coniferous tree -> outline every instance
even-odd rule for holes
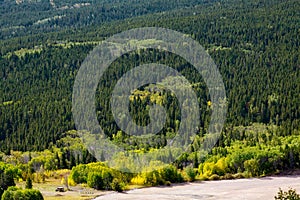
[[[31,177],[29,175],[26,180],[26,183],[25,188],[28,189],[32,189],[33,186]]]

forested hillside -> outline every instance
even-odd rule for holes
[[[101,0],[97,1],[93,0],[63,0],[59,1],[47,0],[34,1],[30,0],[21,0],[17,1],[11,0],[0,1],[0,14],[1,20],[0,24],[1,30],[0,38],[9,38],[18,36],[22,36],[34,33],[59,31],[60,30],[66,30],[72,28],[79,28],[89,26],[98,26],[112,21],[140,16],[148,14],[157,13],[185,8],[189,8],[199,5],[210,4],[216,0],[207,1],[203,0],[184,0],[168,2],[160,0],[146,2],[141,0],[128,1],[112,0]]]
[[[73,82],[77,71],[85,57],[102,38],[122,30],[134,27],[151,26],[160,26],[177,30],[189,34],[203,45],[208,51],[220,69],[225,84],[228,100],[228,126],[248,125],[252,122],[278,125],[282,135],[291,135],[294,131],[299,129],[299,86],[299,26],[297,9],[300,4],[296,1],[279,1],[275,3],[265,2],[248,4],[212,3],[208,5],[202,5],[177,11],[181,17],[175,16],[173,12],[142,17],[119,21],[103,26],[64,32],[45,34],[41,32],[40,37],[28,36],[1,41],[1,100],[1,149],[6,151],[10,149],[21,150],[41,150],[48,147],[61,137],[63,133],[74,128],[71,111],[71,98]],[[199,77],[194,77],[192,72],[184,68],[184,63],[169,57],[169,64],[175,64],[177,69],[184,69],[184,73],[192,82],[199,83]],[[126,60],[119,61],[131,63],[135,56]],[[107,133],[111,135],[115,134],[117,130]],[[170,19],[165,19],[162,15],[167,15]],[[115,80],[109,80],[113,86]],[[142,62],[137,60],[133,63]]]
[[[131,115],[138,124],[145,125],[149,124],[148,106],[156,103],[162,105],[166,108],[168,119],[164,129],[151,141],[133,141],[116,126],[108,104],[113,87],[122,75],[136,66],[154,61],[169,65],[184,75],[191,83],[199,99],[201,122],[196,138],[188,151],[173,163],[173,167],[159,171],[162,181],[178,182],[184,180],[177,173],[175,168],[183,169],[190,165],[197,169],[197,175],[202,179],[232,178],[230,174],[239,174],[235,176],[257,176],[300,167],[300,108],[300,55],[299,48],[300,22],[300,4],[298,0],[275,0],[271,1],[257,0],[244,1],[240,0],[211,0],[175,1],[170,2],[158,0],[149,2],[137,0],[133,1],[53,1],[26,1],[18,4],[14,1],[5,0],[0,3],[0,149],[3,160],[10,154],[17,159],[8,163],[29,163],[32,169],[36,162],[49,170],[75,167],[71,174],[73,184],[88,182],[88,171],[82,179],[76,177],[76,170],[80,171],[84,164],[95,161],[77,137],[72,112],[72,91],[75,78],[84,59],[99,42],[116,33],[138,27],[164,27],[185,33],[200,43],[212,57],[219,69],[225,84],[228,108],[225,125],[220,138],[214,149],[205,157],[200,156],[199,148],[207,131],[211,112],[211,103],[207,88],[201,77],[190,64],[176,55],[153,49],[128,53],[113,63],[99,83],[95,103],[97,107],[97,117],[106,134],[116,143],[130,150],[145,152],[164,147],[166,138],[173,136],[178,129],[180,114],[178,103],[171,93],[160,89],[156,91],[157,86],[149,85],[138,89],[132,94],[130,106]],[[149,174],[141,174],[137,177],[129,176],[126,181],[152,185],[161,184],[158,180],[154,184]],[[107,169],[102,163],[86,166],[92,170],[101,169],[101,173]],[[25,160],[19,161],[14,151],[23,151]],[[111,174],[120,179],[123,175],[109,168]],[[187,168],[186,173],[195,179],[194,169]],[[165,177],[168,172],[172,173],[172,180]],[[34,152],[30,157],[28,151]]]

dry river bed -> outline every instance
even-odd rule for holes
[[[170,187],[152,187],[132,190],[121,193],[112,192],[96,198],[95,200],[140,200],[196,200],[200,199],[215,200],[243,200],[241,199],[250,200],[272,200],[281,187],[285,191],[290,187],[297,190],[298,194],[300,191],[300,175],[294,175],[292,176],[282,176],[258,178],[233,180],[211,181],[207,181],[174,185]]]

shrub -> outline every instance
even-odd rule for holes
[[[104,189],[108,190],[112,189],[111,186],[112,180],[113,182],[113,177],[111,173],[109,171],[103,170],[102,173],[102,177],[103,185]]]
[[[88,173],[86,169],[87,168],[86,165],[81,164],[77,166],[72,168],[71,174],[70,175],[70,179],[72,179],[75,183],[79,184],[77,183],[87,183],[87,179]]]
[[[259,164],[257,160],[255,159],[252,159],[244,161],[244,167],[246,171],[247,172],[249,173],[249,177],[258,176],[259,174]]]
[[[185,168],[184,171],[186,175],[187,180],[190,181],[194,181],[196,176],[196,173],[192,166],[189,166]]]
[[[160,175],[160,173],[156,170],[149,172],[146,173],[145,179],[146,181],[144,182],[148,185],[155,186],[160,185],[164,185],[164,181]]]
[[[200,176],[199,174],[199,179],[204,181],[209,180],[208,176],[205,174],[201,174]]]
[[[115,191],[120,192],[122,192],[124,187],[124,183],[120,182],[120,180],[119,180],[115,178],[115,180],[114,178],[111,184],[111,188]]]
[[[145,178],[140,175],[137,175],[137,176],[131,179],[131,183],[137,185],[144,185],[146,181]]]
[[[234,174],[233,177],[236,179],[246,178],[245,177],[243,173],[236,173],[238,174]]]
[[[220,176],[216,174],[214,174],[210,176],[209,179],[210,180],[219,180],[220,178]]]
[[[26,182],[25,188],[28,189],[32,189],[33,185],[32,184],[32,179],[29,177],[27,177]]]
[[[113,189],[112,186],[113,179],[122,180],[124,185],[125,185],[130,181],[133,176],[132,174],[127,173],[123,173],[114,169],[108,167],[105,163],[101,162],[94,162],[96,163],[82,164],[78,165],[72,168],[72,170],[68,179],[68,184],[73,186],[77,184],[81,184],[86,183],[88,186],[98,190],[109,190]],[[134,182],[133,178],[131,182]]]
[[[88,174],[87,183],[89,187],[93,188],[97,190],[104,189],[103,179],[102,178],[102,174],[98,172],[91,172],[89,173]]]
[[[163,168],[159,171],[161,175],[162,179],[164,179],[164,181],[168,181],[172,183],[183,182],[183,178],[180,173],[178,173],[177,169],[173,166],[169,165],[171,166],[168,166]]]
[[[232,174],[228,173],[226,173],[223,177],[223,179],[234,179],[234,176]]]
[[[0,166],[0,196],[1,198],[1,196],[4,192],[7,189],[11,186],[15,186],[14,177],[14,172],[12,170],[8,169],[2,170],[1,168],[8,167],[6,166]]]
[[[208,163],[204,163],[203,168],[203,174],[207,174],[205,175],[210,176],[217,173],[217,168],[213,162],[206,162]],[[201,170],[199,166],[199,172],[201,173],[200,169]]]
[[[227,169],[227,165],[224,157],[220,159],[216,162],[215,166],[216,174],[220,175],[224,175],[225,174]]]
[[[159,185],[163,185],[180,182],[183,182],[183,178],[181,174],[177,171],[176,167],[169,165],[170,166],[166,166],[158,170],[155,170],[147,172],[140,173],[131,179],[130,183],[137,185],[149,185],[154,186]]]
[[[280,189],[279,187],[279,191],[277,195],[278,196],[273,197],[276,199],[274,200],[300,200],[300,195],[296,193],[296,190],[291,188],[287,191],[282,191],[281,187]]]
[[[68,185],[71,186],[76,186],[77,185],[75,181],[71,178],[68,178]]]
[[[40,191],[39,190],[31,189],[24,189],[24,190],[20,188],[14,187],[9,187],[3,194],[1,200],[20,200],[18,199],[27,200],[42,200],[44,199]]]

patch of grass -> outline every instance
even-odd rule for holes
[[[41,46],[37,46],[34,48],[30,49],[26,48],[22,48],[13,52],[10,52],[3,57],[8,58],[9,58],[14,54],[20,58],[25,56],[25,54],[31,54],[38,53],[42,51],[42,47]]]
[[[99,41],[93,41],[77,42],[70,42],[60,41],[55,44],[54,45],[54,46],[59,47],[61,47],[67,49],[72,47],[73,46],[82,46],[91,44],[92,45],[97,45],[101,42]]]
[[[95,198],[99,196],[100,195],[93,195],[86,197],[77,196],[69,195],[58,195],[54,196],[44,196],[44,200],[58,200],[56,199],[63,200],[90,200]]]
[[[74,187],[70,187],[71,191],[61,192],[57,192],[55,191],[57,187],[59,187],[63,186],[60,179],[50,178],[43,183],[33,183],[33,188],[36,189],[40,190],[45,200],[58,200],[56,199],[65,200],[88,200],[93,199],[106,193],[108,192],[106,191],[99,191],[91,189],[89,189],[93,192],[90,194],[81,194],[80,191],[85,188],[80,185]],[[24,181],[22,182],[18,182],[17,185],[18,187],[25,188],[25,183]]]
[[[230,50],[233,48],[229,47],[226,47],[213,45],[209,45],[209,47],[207,49],[208,52],[217,51]]]

